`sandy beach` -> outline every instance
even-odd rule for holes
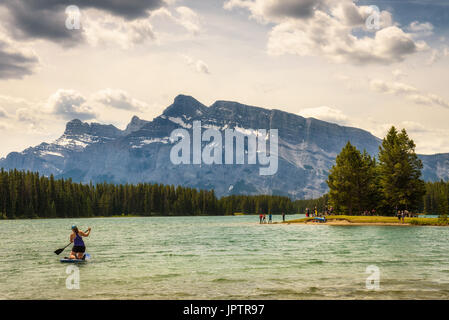
[[[366,225],[375,226],[413,226],[412,224],[408,223],[402,223],[380,222],[351,222],[347,220],[327,220],[329,221],[323,223],[319,222],[310,221],[300,222],[286,222],[284,223],[291,224],[289,223],[296,224],[318,225],[346,226],[368,226]]]
[[[339,215],[335,216],[330,216],[326,217],[326,222],[319,222],[310,217],[282,222],[278,223],[291,224],[322,225],[343,226],[447,226],[447,222],[443,222],[437,218],[426,218],[406,217],[404,223],[396,218],[398,217],[386,216],[356,216]]]

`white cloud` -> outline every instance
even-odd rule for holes
[[[209,71],[209,68],[206,63],[201,60],[198,60],[195,65],[196,68],[198,72],[207,74],[211,73]]]
[[[176,7],[173,14],[167,7],[162,7],[138,19],[129,20],[124,17],[110,14],[94,9],[90,9],[83,11],[83,29],[85,37],[88,43],[93,46],[100,46],[117,45],[123,49],[127,50],[132,48],[137,45],[150,41],[158,41],[160,37],[163,37],[167,35],[156,32],[152,20],[156,17],[162,17],[166,20],[183,27],[190,34],[197,35],[201,30],[201,20],[199,15],[191,9],[185,6]]]
[[[198,14],[191,9],[187,7],[183,6],[181,6],[175,9],[179,16],[180,17],[175,19],[176,22],[185,28],[185,29],[194,34],[198,34],[200,32],[201,28],[201,23]]]
[[[200,73],[206,74],[210,74],[209,68],[207,64],[203,61],[194,59],[189,56],[185,55],[180,55],[183,57],[187,64],[189,66],[197,72]]]
[[[94,112],[91,107],[86,104],[86,99],[78,92],[71,90],[60,89],[50,96],[47,102],[47,106],[50,112],[63,118],[63,119],[70,120],[76,118],[83,120],[92,119],[96,118],[96,114]]]
[[[44,121],[45,123],[44,115],[39,112],[38,108],[18,108],[15,113],[15,123],[13,123],[14,129],[19,130],[22,128],[30,133],[35,133],[39,134],[45,132],[45,126]]]
[[[300,21],[288,21],[275,26],[269,35],[268,52],[273,55],[292,54],[303,56],[309,56],[318,55],[326,57],[329,60],[339,63],[368,64],[372,63],[383,64],[388,64],[403,61],[407,55],[424,49],[424,43],[415,43],[411,37],[395,26],[385,28],[377,32],[374,37],[368,37],[358,38],[347,32],[344,27],[342,29],[335,20],[325,21],[329,19],[327,15],[323,13],[317,13],[313,23]]]
[[[3,32],[0,28],[0,79],[20,79],[35,72],[39,64],[39,59],[36,53],[30,47],[25,44],[14,41],[3,33]]]
[[[430,23],[429,22],[421,23],[417,21],[413,21],[408,27],[408,30],[412,32],[414,36],[420,37],[424,37],[429,36],[433,34],[434,26]]]
[[[31,110],[26,108],[20,108],[16,110],[16,116],[18,121],[26,122],[35,123],[37,122],[37,118],[35,113]]]
[[[349,119],[342,111],[338,109],[325,106],[320,106],[322,107],[310,108],[303,109],[297,114],[299,115],[308,118],[310,117],[329,122],[336,123],[342,125],[349,125],[350,123]]]
[[[441,49],[434,49],[432,50],[430,55],[429,58],[426,63],[427,65],[431,65],[437,62],[443,58],[448,57],[449,55],[449,48],[447,47],[445,47]]]
[[[391,94],[399,96],[403,96],[407,99],[417,104],[429,106],[438,106],[446,108],[449,108],[449,102],[442,98],[434,94],[423,92],[412,86],[404,83],[398,82],[389,82],[378,79],[373,79],[370,83],[370,88],[375,91],[386,94]]]
[[[389,122],[380,121],[369,117],[363,118],[359,118],[348,116],[341,110],[328,107],[320,107],[316,108],[310,108],[301,110],[298,114],[305,117],[311,117],[325,121],[342,125],[354,127],[363,129],[382,139],[387,133],[389,129],[393,126],[400,129],[405,128],[410,137],[415,141],[417,147],[416,149],[418,153],[427,154],[433,154],[441,152],[441,150],[449,150],[449,140],[445,137],[449,136],[449,129],[441,129],[430,126],[414,121],[408,120]]]
[[[101,115],[108,115],[112,109],[137,112],[146,112],[149,108],[148,104],[132,97],[124,90],[107,88],[99,91],[92,94],[87,98],[80,93],[74,90],[60,89],[53,93],[45,101],[28,101],[23,99],[0,95],[0,103],[6,107],[0,107],[0,118],[7,116],[12,113],[16,115],[13,120],[25,123],[34,124],[54,122],[55,118],[59,120],[72,120],[76,118],[82,120],[97,119]]]
[[[339,5],[334,6],[330,6],[332,16],[340,21],[343,25],[352,27],[353,28],[363,29],[366,31],[376,31],[374,30],[385,28],[393,25],[393,19],[391,13],[387,11],[377,11],[377,7],[373,6],[358,6],[352,1],[340,1]],[[369,18],[374,16],[378,17],[378,21],[375,22],[379,24],[376,28],[371,29],[367,27],[367,22]],[[371,22],[374,23],[374,20]]]
[[[83,21],[83,27],[86,39],[89,44],[93,46],[106,45],[114,44],[119,46],[123,49],[129,49],[138,44],[144,43],[146,40],[155,40],[155,34],[151,25],[149,16],[131,21],[128,21],[124,18],[108,14],[97,14],[90,12],[91,13],[86,12]]]
[[[125,117],[127,122],[132,113],[148,111],[148,104],[133,98],[123,90],[104,89],[92,94],[86,98],[80,93],[74,90],[59,89],[44,100],[33,101],[4,95],[0,95],[0,130],[7,130],[12,140],[10,140],[0,148],[0,153],[8,152],[27,147],[29,143],[37,144],[43,141],[52,140],[59,136],[66,122],[77,118],[81,120],[104,120],[107,124],[115,121],[109,115]]]
[[[244,8],[249,10],[252,18],[264,23],[275,21],[277,22],[287,18],[308,18],[312,16],[315,9],[326,4],[327,0],[257,0],[253,1],[241,0],[228,0],[224,5],[225,9],[231,10],[235,8]]]
[[[17,106],[29,104],[29,101],[26,100],[22,98],[18,98],[0,94],[0,104],[4,105],[13,106]]]
[[[193,10],[189,8],[184,6],[179,7],[175,8],[175,14],[166,8],[162,8],[157,10],[153,12],[152,17],[161,17],[165,18],[182,27],[190,33],[196,36],[200,32],[202,28],[202,24],[200,16]]]
[[[22,121],[25,117],[25,115],[20,115],[21,109],[26,110],[31,109],[33,105],[32,103],[24,99],[4,95],[0,95],[0,118],[7,119],[9,124],[16,120],[19,120],[19,115]],[[33,112],[36,113],[36,111]],[[19,114],[18,113],[19,110]]]
[[[149,107],[145,102],[143,102],[131,97],[127,92],[119,89],[114,89],[106,88],[108,89],[101,90],[94,94],[92,98],[94,101],[102,103],[103,105],[112,107],[118,109],[143,112]]]
[[[400,69],[394,69],[392,72],[393,75],[396,80],[398,80],[407,76],[407,73]]]
[[[251,13],[251,17],[265,23],[270,22],[275,24],[269,33],[268,52],[273,55],[292,54],[302,56],[322,56],[332,61],[359,64],[389,64],[402,61],[409,55],[428,48],[424,41],[415,41],[411,34],[405,32],[393,23],[392,15],[387,11],[379,11],[379,31],[366,29],[365,22],[371,15],[376,14],[371,6],[357,6],[352,0],[334,1],[320,1],[302,0],[298,1],[264,0],[245,1],[239,0],[231,0],[225,3],[224,7],[229,10],[238,7],[248,9]],[[356,37],[353,31],[360,31],[362,35]]]
[[[377,121],[372,121],[365,124],[364,128],[370,131],[378,137],[383,138],[387,132],[393,125],[397,128],[406,130],[409,135],[414,141],[416,145],[416,152],[423,154],[433,154],[441,152],[441,150],[449,150],[449,142],[446,138],[449,134],[449,129],[442,129],[427,125],[414,121],[406,120],[394,123],[380,123]]]

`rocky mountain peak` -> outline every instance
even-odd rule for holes
[[[139,118],[138,116],[134,115],[131,120],[131,121],[127,126],[124,132],[127,134],[140,130],[144,125],[150,122],[151,121],[144,120]]]
[[[173,104],[164,110],[163,115],[173,117],[178,117],[182,116],[189,117],[194,117],[199,116],[207,112],[207,107],[194,98],[190,96],[186,95],[178,95],[174,100]]]
[[[251,113],[256,112],[264,114],[269,114],[272,110],[259,107],[248,105],[233,101],[218,100],[213,103],[210,107],[211,109],[223,111],[231,111],[234,113]]]
[[[87,123],[85,123],[78,119],[74,119],[68,122],[67,121],[66,128],[64,134],[69,135],[76,135],[86,133],[86,131],[89,131],[89,124]]]
[[[91,123],[83,122],[78,119],[73,119],[66,124],[66,128],[63,135],[72,136],[77,136],[86,134],[101,137],[105,137],[114,138],[122,135],[122,131],[112,125],[104,125],[97,123]]]

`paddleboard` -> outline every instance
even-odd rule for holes
[[[66,257],[60,260],[61,263],[83,263],[88,262],[91,258],[90,254],[86,253],[85,255],[85,259],[70,259]]]

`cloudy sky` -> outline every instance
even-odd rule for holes
[[[112,123],[123,130],[133,115],[149,120],[158,115],[181,93],[191,95],[208,106],[217,100],[231,100],[251,105],[284,110],[292,113],[365,129],[381,138],[392,124],[406,128],[417,144],[417,151],[424,154],[449,152],[449,4],[446,0],[386,0],[382,1],[322,0],[78,0],[1,0],[0,5],[0,133],[3,138],[0,147],[0,156],[46,141],[50,142],[61,135],[67,121],[76,118],[89,122]]]

